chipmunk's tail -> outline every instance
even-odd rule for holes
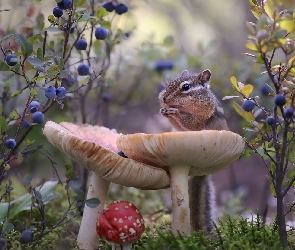
[[[191,224],[191,231],[203,230],[206,234],[212,231],[213,227],[213,220],[214,220],[213,216],[215,213],[215,189],[210,175],[206,176],[195,176],[190,178],[189,183],[190,214]]]

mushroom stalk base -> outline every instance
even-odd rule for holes
[[[191,166],[182,166],[176,165],[178,166],[169,166],[169,170],[171,181],[171,186],[172,208],[172,232],[175,234],[179,233],[189,235],[191,226],[190,225],[190,212],[189,205],[188,182],[188,174]]]
[[[86,199],[94,198],[98,198],[100,201],[99,207],[91,208],[85,205],[82,219],[77,239],[77,243],[80,248],[86,250],[92,250],[97,248],[99,244],[99,237],[96,232],[96,223],[99,216],[103,210],[110,183],[110,182],[102,178],[98,174],[93,173],[89,187]]]

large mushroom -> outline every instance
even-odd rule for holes
[[[116,140],[119,135],[113,130],[103,127],[93,126],[86,124],[75,124],[63,122],[59,124],[49,121],[45,125],[43,132],[49,141],[56,147],[68,155],[73,160],[77,162],[85,168],[94,172],[91,179],[87,195],[87,199],[96,198],[100,199],[100,205],[95,208],[85,207],[77,240],[78,246],[83,249],[88,250],[92,250],[98,246],[99,242],[99,238],[95,231],[96,225],[96,219],[103,210],[105,201],[107,195],[110,182],[140,189],[160,189],[169,187],[170,181],[168,174],[165,170],[134,161],[134,160],[122,157],[117,154],[118,150],[116,144]]]
[[[242,137],[230,131],[202,130],[204,131],[171,132],[159,134],[142,134],[142,133],[126,135],[121,135],[117,140],[118,149],[124,152],[125,155],[137,161],[152,165],[161,166],[167,166],[171,179],[172,217],[172,231],[186,234],[190,234],[190,219],[188,185],[188,176],[205,176],[216,172],[224,168],[235,161],[239,158],[244,148],[244,141]]]
[[[98,218],[96,230],[99,236],[103,238],[107,241],[112,243],[122,245],[124,250],[128,250],[132,249],[132,243],[136,242],[141,236],[145,229],[144,220],[142,216],[138,210],[135,205],[127,201],[115,201],[107,206]]]

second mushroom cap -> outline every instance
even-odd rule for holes
[[[191,167],[189,175],[194,176],[198,176],[209,175],[222,169],[238,159],[243,151],[245,144],[243,138],[239,135],[229,131],[204,130],[202,131],[173,132],[158,134],[144,134],[142,133],[126,135],[121,135],[117,140],[117,145],[119,150],[123,151],[125,155],[137,161],[158,166],[184,165],[190,165]]]

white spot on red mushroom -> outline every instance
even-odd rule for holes
[[[133,228],[129,228],[130,235],[132,235],[136,234],[136,232]]]
[[[134,218],[132,216],[128,216],[128,220],[132,220]]]
[[[123,219],[121,217],[118,221],[118,223],[123,223]]]

